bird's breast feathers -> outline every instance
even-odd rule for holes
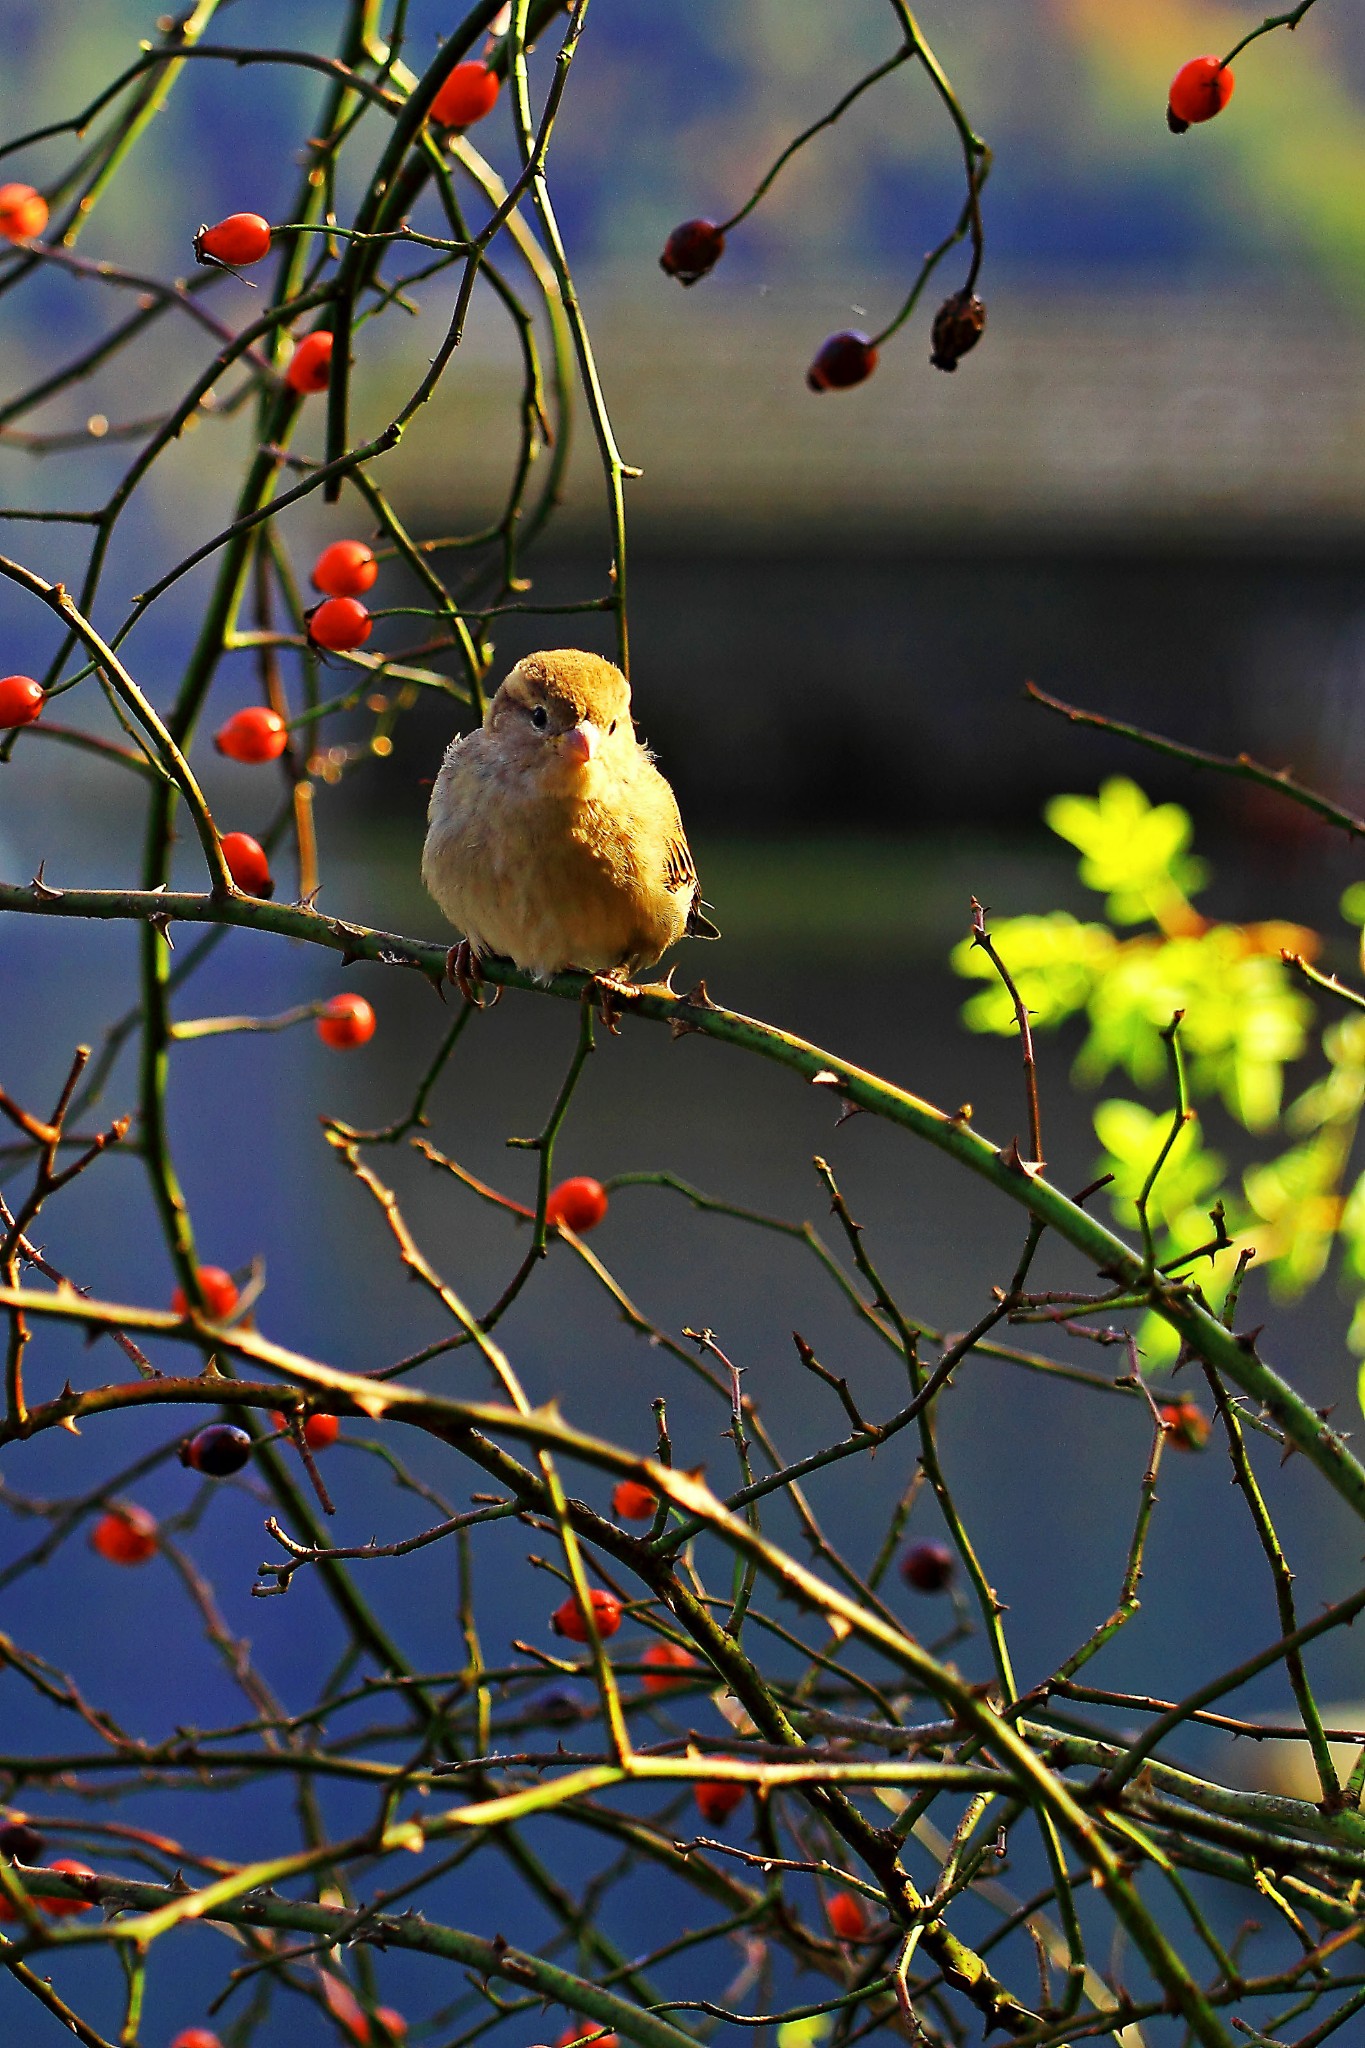
[[[684,933],[698,889],[671,788],[640,747],[623,762],[595,763],[577,791],[549,788],[544,781],[507,768],[480,730],[456,742],[448,751],[432,795],[422,876],[441,908],[478,952],[504,954],[525,970],[546,976],[570,967],[599,972],[650,965]]]

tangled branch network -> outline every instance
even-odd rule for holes
[[[203,1099],[176,1087],[183,1045],[307,1026],[340,1048],[363,1046],[376,1024],[364,998],[303,1002],[270,1017],[187,1015],[195,985],[225,940],[374,964],[373,986],[445,985],[445,948],[322,910],[315,804],[361,761],[381,760],[424,691],[481,716],[501,618],[529,609],[527,563],[561,496],[573,406],[583,403],[601,463],[607,587],[545,611],[602,613],[627,664],[626,479],[547,181],[552,134],[587,27],[588,0],[483,0],[416,69],[404,1],[346,0],[334,54],[211,41],[226,0],[203,0],[157,32],[90,104],[4,146],[58,166],[45,184],[0,192],[0,295],[96,294],[109,324],[0,405],[0,444],[50,462],[91,444],[134,451],[101,503],[9,505],[35,560],[0,559],[15,607],[49,636],[45,674],[0,681],[0,780],[22,777],[40,745],[78,750],[142,808],[138,886],[89,887],[50,867],[0,884],[5,933],[130,926],[140,947],[137,1000],[59,1061],[42,1101],[0,1074],[0,1310],[6,1337],[2,1501],[14,1539],[0,1583],[58,1582],[87,1535],[105,1588],[70,1660],[0,1634],[10,1731],[0,1749],[0,1944],[9,2037],[91,2043],[430,2042],[601,2040],[668,2048],[771,2025],[785,2048],[886,2033],[950,2044],[996,2029],[1019,2043],[1325,2040],[1364,2007],[1365,1740],[1325,1724],[1310,1679],[1311,1649],[1365,1607],[1365,1589],[1306,1610],[1273,1522],[1280,1457],[1365,1519],[1365,1468],[1237,1318],[1241,1277],[1215,1302],[1196,1277],[1225,1230],[1159,1264],[1146,1212],[1186,1113],[1178,1018],[1168,1026],[1171,1122],[1125,1241],[1049,1176],[1030,1020],[979,906],[971,932],[1017,1007],[1028,1137],[1008,1142],[793,1034],[667,984],[614,998],[609,1024],[666,1026],[648,1046],[671,1088],[682,1037],[768,1061],[835,1111],[879,1118],[1015,1205],[1022,1245],[969,1330],[947,1333],[897,1297],[884,1223],[859,1220],[830,1162],[814,1162],[833,1236],[658,1172],[556,1182],[555,1147],[603,1031],[600,988],[569,973],[534,994],[577,1015],[573,1057],[533,1139],[534,1200],[491,1185],[425,1134],[442,1083],[502,1021],[435,1007],[427,1067],[390,1124],[322,1126],[387,1251],[365,1274],[374,1295],[420,1288],[442,1333],[415,1354],[347,1362],[275,1337],[264,1269],[208,1265],[176,1163]],[[1005,1585],[969,1529],[942,1424],[980,1365],[1047,1378],[1060,1401],[1123,1403],[1135,1456],[1109,1497],[1130,1535],[1113,1609],[1046,1674],[1019,1677]],[[1134,1617],[1162,1458],[1197,1444],[1199,1403],[1153,1397],[1131,1332],[1155,1310],[1212,1396],[1267,1600],[1264,1647],[1179,1700],[1091,1685],[1087,1668]],[[789,1365],[828,1413],[804,1446],[779,1445],[723,1331],[664,1328],[584,1239],[628,1181],[666,1217],[680,1205],[783,1241],[879,1363],[828,1363],[799,1335]],[[160,110],[217,67],[302,69],[317,89],[286,221],[237,213],[201,232],[195,274],[167,280],[103,253],[103,223]],[[384,464],[452,375],[475,292],[503,313],[520,373],[514,454],[499,516],[475,532],[420,538],[389,499]],[[734,1465],[722,1478],[675,1459],[665,1394],[644,1437],[580,1428],[516,1363],[499,1329],[519,1301],[561,1285],[566,1345],[583,1298],[625,1320],[661,1373],[710,1404]],[[907,6],[892,0],[895,47],[784,150],[721,236],[865,89],[918,72],[950,124],[966,194],[890,326],[811,365],[819,391],[859,381],[959,241],[970,267],[934,326],[934,361],[950,369],[981,335],[982,188],[989,157]],[[229,513],[103,626],[117,539],[192,428],[202,449],[237,422],[249,443]],[[115,1204],[119,1157],[135,1160],[179,1291],[154,1307],[137,1269],[97,1292],[91,1218]],[[483,1204],[508,1258],[488,1308],[469,1300],[482,1275],[423,1245],[395,1182],[413,1157],[452,1206]],[[151,1657],[163,1712],[129,1726],[116,1641],[162,1642],[188,1614],[234,1700],[203,1726],[194,1688],[166,1714],[177,1658]],[[426,291],[451,298],[442,339],[400,404],[358,436],[352,371]],[[1178,1760],[1193,1728],[1298,1745],[1316,1796],[1259,1793]],[[300,1702],[230,1617],[246,1589],[340,1648]],[[260,837],[219,829],[199,774],[213,733],[223,755],[280,779],[277,815]],[[893,1511],[849,1553],[822,1521],[821,1491],[847,1463],[896,1478]],[[325,551],[309,606],[289,548],[289,513],[310,497],[356,509],[371,537]],[[459,1649],[443,1666],[414,1653],[409,1574],[443,1557]],[[154,415],[71,412],[88,389],[106,405],[153,336],[184,369]],[[207,593],[170,690],[135,636],[202,569]],[[359,1519],[349,1475],[383,1465],[413,1522],[383,1542]],[[487,1652],[515,1581],[549,1586],[542,1637]],[[1275,1729],[1235,1716],[1227,1696],[1278,1668],[1295,1712]],[[40,991],[8,981],[0,1053],[44,1034]],[[1014,1322],[1098,1345],[1117,1373],[1009,1342]],[[212,1534],[233,1493],[254,1507],[252,1552]],[[469,135],[494,115],[516,144],[507,176]],[[904,1618],[898,1576],[911,1603],[946,1594],[938,1640]],[[373,611],[363,600],[382,571],[414,599]],[[258,700],[216,721],[245,662]],[[647,1899],[647,1941],[622,1941],[626,1904]],[[271,259],[248,316],[241,273]],[[530,989],[529,978],[491,959],[488,980]]]

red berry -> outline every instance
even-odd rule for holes
[[[201,1266],[196,1269],[198,1282],[206,1313],[212,1320],[221,1322],[231,1313],[238,1300],[238,1289],[229,1272],[215,1266]],[[172,1307],[180,1316],[189,1312],[185,1291],[177,1286],[172,1295]]]
[[[359,597],[372,587],[378,575],[378,565],[371,549],[361,541],[339,540],[326,547],[319,556],[312,571],[311,580],[316,589],[329,597]]]
[[[268,898],[273,892],[274,885],[267,857],[259,842],[244,832],[230,832],[221,836],[221,847],[228,870],[235,884],[248,895]]]
[[[375,2014],[376,2027],[366,2015],[348,1985],[340,1978],[325,1972],[321,1980],[325,2002],[344,2032],[361,2048],[377,2048],[381,2041],[401,2041],[407,2034],[407,2022],[401,2014],[389,2007],[376,2007]]]
[[[730,1816],[743,1802],[746,1788],[736,1781],[726,1780],[713,1781],[703,1780],[694,1785],[695,1802],[704,1819],[712,1825],[724,1825]]]
[[[40,1901],[41,1909],[50,1916],[60,1918],[79,1914],[92,1909],[94,1901],[86,1899],[59,1899],[51,1898]],[[95,1874],[88,1866],[72,1858],[59,1858],[46,1868],[55,1873],[61,1873],[74,1878],[94,1878]]]
[[[288,734],[284,720],[273,710],[263,706],[253,706],[234,713],[214,736],[214,747],[224,756],[240,763],[257,764],[276,760],[287,748]]]
[[[649,1488],[633,1480],[623,1480],[616,1485],[612,1497],[612,1511],[620,1518],[634,1520],[652,1519],[658,1504],[657,1497]]]
[[[618,2048],[618,2036],[611,2032],[601,2032],[591,2020],[579,2020],[557,2038],[555,2048],[574,2048],[579,2041],[592,2042],[592,2048]]]
[[[340,994],[330,998],[316,1021],[317,1035],[327,1045],[335,1049],[349,1049],[366,1043],[374,1034],[376,1027],[375,1013],[366,999],[355,995]]]
[[[285,383],[299,394],[317,393],[327,389],[330,377],[334,338],[329,330],[314,330],[301,338],[285,372]]]
[[[45,701],[42,687],[33,679],[19,674],[0,678],[0,728],[18,727],[35,721],[40,715]]]
[[[725,235],[715,223],[703,218],[686,221],[674,228],[667,239],[659,259],[661,269],[685,286],[692,285],[709,272],[719,260],[725,249]]]
[[[316,1452],[329,1448],[336,1442],[340,1428],[339,1418],[329,1413],[319,1412],[307,1416],[304,1425],[304,1438],[310,1449]],[[275,1427],[283,1431],[290,1426],[288,1418],[281,1411],[274,1411],[272,1417]]]
[[[156,1521],[147,1511],[132,1503],[106,1512],[95,1525],[91,1534],[91,1546],[109,1562],[130,1566],[145,1563],[155,1554],[158,1546]]]
[[[465,61],[456,65],[438,91],[431,107],[431,118],[440,126],[464,128],[484,118],[496,103],[500,88],[499,78],[481,62]]]
[[[393,2008],[384,2006],[375,2008],[375,2020],[384,2031],[378,2032],[373,2024],[366,2023],[361,2014],[361,2030],[357,2032],[355,2037],[361,2048],[377,2048],[380,2041],[384,2040],[385,2034],[395,2041],[402,2041],[406,2036],[408,2028],[405,2018]]]
[[[0,238],[15,242],[30,240],[41,234],[48,221],[49,211],[47,200],[31,186],[23,183],[6,183],[0,186]]]
[[[212,1424],[201,1430],[181,1447],[180,1455],[182,1464],[211,1478],[223,1478],[241,1470],[249,1461],[252,1450],[252,1440],[245,1430],[230,1424]]]
[[[271,230],[268,222],[258,213],[237,213],[229,216],[214,226],[201,228],[194,241],[196,260],[201,263],[212,262],[235,268],[250,266],[267,256],[271,246]]]
[[[222,2048],[220,2037],[207,2028],[192,2026],[181,2031],[170,2044],[170,2048]]]
[[[362,645],[370,636],[373,621],[366,607],[353,597],[330,597],[316,607],[310,616],[308,628],[310,640],[315,646],[332,651],[350,651]]]
[[[688,1675],[701,1670],[700,1661],[679,1645],[667,1642],[659,1642],[651,1645],[644,1651],[642,1661],[646,1665],[655,1668],[643,1675],[642,1684],[647,1693],[656,1694],[670,1691],[680,1683],[685,1683]]]
[[[598,1225],[607,1214],[608,1198],[605,1190],[597,1180],[587,1176],[577,1176],[562,1182],[550,1192],[547,1203],[546,1218],[548,1224],[566,1225],[578,1234],[585,1233]]]
[[[1177,133],[1191,125],[1207,121],[1219,113],[1231,97],[1235,82],[1233,72],[1215,55],[1205,55],[1191,60],[1181,67],[1171,84],[1168,102],[1168,122]]]
[[[830,336],[818,350],[808,370],[806,380],[809,389],[818,392],[851,388],[869,378],[877,366],[878,352],[866,335],[855,331],[843,331]]]
[[[599,1637],[606,1640],[620,1629],[622,1615],[621,1603],[616,1597],[601,1589],[591,1589],[589,1594]],[[557,1634],[580,1643],[588,1641],[587,1625],[575,1595],[571,1595],[551,1615],[551,1626]]]
[[[920,1592],[932,1594],[944,1590],[954,1574],[954,1555],[945,1545],[935,1542],[923,1542],[915,1545],[906,1553],[900,1567],[902,1576],[911,1587]]]
[[[379,2006],[375,2010],[375,2019],[385,2031],[377,2031],[357,2004],[354,2016],[342,2018],[342,2025],[360,2048],[377,2048],[381,2041],[402,2041],[409,2030],[405,2018],[393,2008]]]
[[[1160,1405],[1159,1411],[1164,1431],[1173,1449],[1188,1452],[1202,1451],[1205,1447],[1211,1434],[1211,1420],[1193,1397],[1186,1395]]]
[[[857,1941],[866,1935],[869,1923],[866,1907],[859,1895],[848,1891],[837,1891],[829,1898],[827,1910],[831,1928],[841,1940]]]

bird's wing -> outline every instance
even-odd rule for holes
[[[698,877],[693,859],[679,822],[676,832],[668,841],[665,848],[664,883],[669,892],[679,891],[689,884],[695,889],[698,885]]]
[[[675,834],[667,842],[665,864],[665,885],[671,893],[681,892],[685,887],[690,889],[687,919],[685,928],[686,935],[704,938],[719,938],[722,934],[701,908],[700,885],[694,861],[679,821]]]
[[[689,935],[706,937],[721,936],[700,908],[700,884],[673,790],[643,748],[639,748],[636,767],[635,792],[642,844],[648,848],[647,865],[669,896],[682,900],[687,905],[685,930]]]

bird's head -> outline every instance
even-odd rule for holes
[[[594,760],[609,759],[621,746],[634,746],[629,684],[619,668],[600,656],[579,650],[555,650],[528,655],[508,674],[489,704],[484,723],[516,763],[574,788],[589,774]]]

